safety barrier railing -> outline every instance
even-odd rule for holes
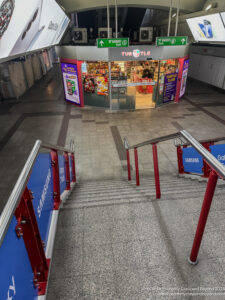
[[[186,154],[190,157],[190,152],[191,144],[186,141],[179,138],[175,141],[175,145],[177,150],[178,172],[180,175],[187,174],[192,174],[200,176],[206,178],[208,178],[210,173],[210,169],[208,165],[205,161],[199,162],[197,158],[194,165],[190,165],[191,161],[187,159]],[[220,137],[218,138],[204,140],[200,140],[199,143],[210,152],[214,152],[218,154],[217,148],[223,148],[218,152],[221,152],[223,156],[225,152],[225,146],[222,147],[222,144],[216,144],[225,141],[225,137]],[[186,164],[185,160],[187,160],[189,163]],[[194,155],[194,154],[193,150],[191,154]]]
[[[158,163],[157,146],[158,143],[169,140],[179,138],[184,138],[187,144],[190,145],[202,156],[203,160],[207,165],[210,173],[202,205],[197,227],[190,256],[188,259],[189,263],[193,264],[193,265],[197,264],[197,259],[203,235],[208,216],[210,209],[216,186],[218,177],[225,179],[225,166],[221,163],[199,142],[189,133],[185,130],[180,130],[182,131],[168,135],[153,139],[134,145],[130,146],[126,137],[124,139],[124,145],[126,150],[127,158],[127,164],[128,180],[131,180],[130,155],[129,150],[134,149],[135,170],[136,178],[136,185],[139,186],[140,184],[139,172],[138,159],[138,148],[145,146],[150,145],[152,146],[153,154],[153,160],[155,181],[156,197],[157,199],[161,198],[160,184]]]
[[[62,201],[61,197],[65,192],[70,190],[76,181],[74,143],[72,140],[69,148],[62,147],[44,143],[40,140],[37,140],[22,170],[10,196],[0,216],[0,274],[1,279],[0,298],[13,297],[19,294],[21,299],[32,299],[39,295],[44,295],[46,291],[49,267],[49,260],[46,256],[48,238],[52,239],[50,233],[54,211],[58,211]],[[19,289],[24,285],[23,293]],[[22,278],[27,282],[27,287],[25,282],[21,282]],[[45,149],[45,153],[41,153],[41,149]],[[33,280],[33,286],[29,283]],[[13,262],[14,257],[18,259]]]

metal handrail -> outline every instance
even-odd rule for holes
[[[165,141],[176,138],[181,137],[185,138],[186,141],[195,148],[195,149],[203,158],[218,175],[224,179],[225,179],[225,166],[221,163],[205,148],[189,133],[185,130],[181,130],[180,132],[176,132],[176,133],[149,140],[132,146],[129,146],[128,142],[127,142],[126,138],[123,140],[126,140],[125,147],[127,150],[132,149],[138,148],[143,146],[150,145]]]
[[[51,150],[55,150],[65,152],[72,153],[73,151],[67,148],[44,143],[40,140],[37,140],[34,145],[33,149],[32,149],[28,158],[23,168],[8,200],[0,216],[0,247],[2,243],[11,221],[21,198],[27,183],[30,174],[33,166],[39,153],[41,148],[43,148]]]
[[[225,137],[217,137],[219,138],[215,138],[204,140],[199,140],[198,142],[202,144],[207,143],[214,143],[222,141],[225,141]],[[176,146],[186,146],[190,145],[190,143],[181,141],[180,143],[178,142],[174,145]]]

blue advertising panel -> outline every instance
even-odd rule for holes
[[[173,101],[174,100],[176,95],[176,91],[177,83],[178,73],[174,73],[170,74],[166,74],[165,77],[164,85],[163,98],[163,102]]]
[[[32,170],[30,178],[28,182],[28,187],[33,193],[34,198],[33,203],[34,208],[42,240],[47,244],[49,230],[54,202],[53,195],[53,180],[51,164],[51,157],[49,153],[41,153],[38,157]]]
[[[216,157],[220,162],[221,163],[225,165],[225,145],[223,144],[216,144],[218,145],[214,145],[210,146],[211,151],[212,155]]]
[[[61,63],[61,68],[62,72],[64,89],[65,95],[65,99],[68,101],[70,101],[79,105],[81,104],[80,100],[79,89],[78,78],[78,74],[77,65],[75,64],[65,63]]]
[[[22,300],[26,299],[33,300],[38,300],[38,291],[34,288],[33,281],[33,273],[25,246],[23,238],[18,238],[15,231],[15,228],[17,224],[17,220],[14,216],[13,218],[3,242],[0,248],[0,277],[1,281],[0,286],[0,299],[5,300]]]
[[[70,181],[71,183],[73,178],[72,167],[72,159],[70,154],[69,157],[69,162],[70,176]]]
[[[189,59],[185,59],[187,60],[184,60],[183,67],[182,76],[181,85],[179,98],[181,98],[185,93],[187,80],[188,70],[189,63]]]
[[[64,157],[63,155],[59,155],[58,158],[59,165],[59,169],[60,185],[60,194],[62,194],[66,188],[66,179],[65,166],[65,162]]]
[[[199,174],[203,174],[202,167],[203,169],[203,160],[201,156],[194,148],[190,147],[186,148],[183,148],[183,156],[182,154],[183,161],[184,171],[187,172]]]

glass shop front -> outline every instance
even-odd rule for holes
[[[171,59],[161,61],[157,60],[141,61],[115,61],[110,63],[106,62],[88,62],[84,61],[81,68],[82,74],[83,89],[84,97],[84,105],[110,108],[110,93],[111,95],[111,110],[128,109],[153,108],[165,102],[174,100],[175,94],[171,95],[170,99],[165,99],[164,90],[165,79],[167,78],[169,74],[175,74],[172,76],[176,84],[179,65],[179,59]],[[110,75],[109,77],[109,69],[111,69]]]

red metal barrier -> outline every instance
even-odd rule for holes
[[[138,186],[140,185],[139,172],[138,159],[138,155],[137,148],[134,148],[134,152],[135,164],[136,178],[136,185]]]
[[[156,199],[160,199],[161,198],[160,183],[159,175],[158,160],[157,149],[157,145],[155,144],[152,145],[153,157],[154,169],[155,181],[156,197]]]
[[[52,171],[53,175],[53,190],[54,206],[54,210],[58,210],[61,202],[60,195],[60,189],[59,172],[58,155],[57,151],[56,150],[52,150],[50,154],[51,156]]]
[[[20,202],[15,212],[15,217],[16,215],[17,221],[16,231],[18,238],[23,237],[26,248],[29,258],[34,275],[34,284],[38,289],[40,295],[44,295],[46,291],[47,282],[49,266],[49,262],[46,258],[37,222],[34,210],[32,201],[33,197],[31,192],[26,187]]]
[[[75,157],[74,153],[71,153],[72,168],[72,173],[73,179],[72,177],[72,182],[76,182],[76,176],[75,161]]]
[[[209,177],[207,186],[203,202],[199,219],[195,236],[193,243],[192,250],[190,256],[189,261],[192,265],[197,263],[197,258],[201,243],[204,231],[208,216],[215,190],[218,178],[218,177],[217,173],[213,170],[212,170]]]
[[[184,169],[182,155],[183,153],[182,148],[181,146],[177,146],[177,154],[178,166],[178,170],[179,174],[183,174],[184,173]]]
[[[69,157],[68,152],[64,152],[65,165],[66,169],[66,190],[70,190],[70,174],[69,161]]]
[[[210,174],[211,169],[209,165],[203,160],[203,169],[202,167],[203,173],[203,177],[204,177],[208,178]],[[202,143],[202,146],[206,148],[210,153],[211,151],[210,146],[215,144],[212,142],[209,143]]]
[[[131,176],[130,161],[130,156],[129,149],[126,149],[127,162],[127,166],[128,178],[129,182],[131,180]]]

